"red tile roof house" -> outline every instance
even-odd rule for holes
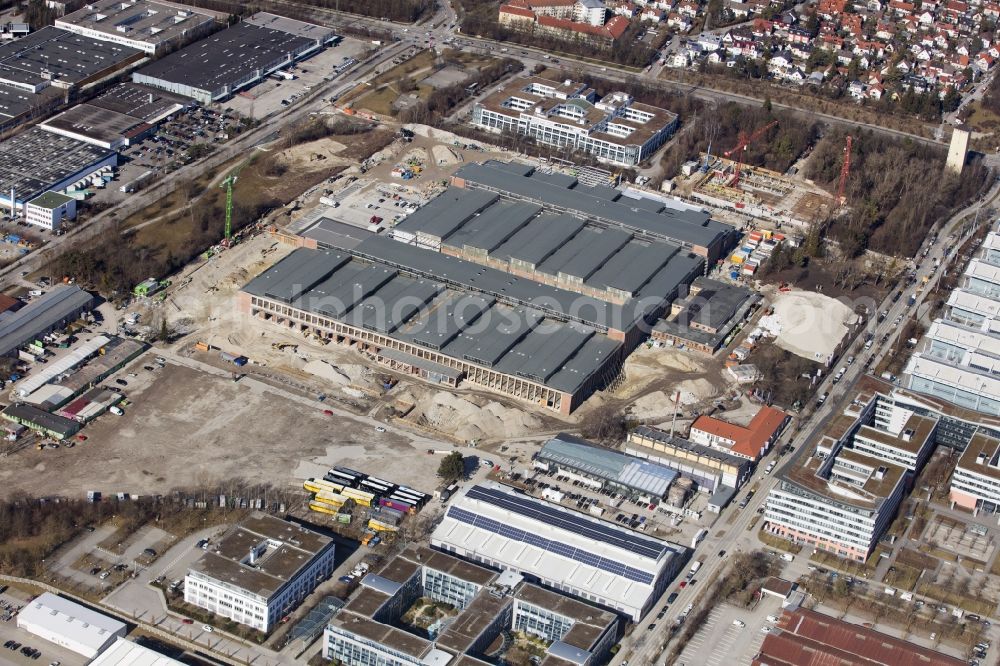
[[[736,425],[710,416],[699,416],[691,426],[689,438],[693,442],[714,448],[755,462],[768,451],[771,445],[775,442],[790,418],[786,413],[764,405],[747,426]]]

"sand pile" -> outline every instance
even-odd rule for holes
[[[778,293],[773,299],[774,315],[780,322],[780,331],[776,337],[776,346],[811,361],[827,362],[847,333],[849,325],[859,318],[850,307],[840,301],[815,292],[805,291]]]
[[[657,391],[642,396],[631,405],[631,415],[635,418],[647,422],[651,422],[660,420],[671,417],[673,402],[663,391]]]
[[[441,145],[437,145],[432,148],[432,152],[435,163],[439,166],[446,166],[458,163],[462,160],[461,156],[455,151],[447,146]]]
[[[344,386],[352,383],[350,377],[336,366],[320,360],[313,360],[304,365],[303,370],[308,373],[320,378],[337,386]]]
[[[428,404],[421,409],[424,422],[428,425],[448,432],[458,439],[467,441],[475,439],[512,437],[526,434],[540,427],[541,423],[536,417],[516,409],[509,408],[494,401],[487,402],[484,406],[480,406],[464,398],[445,392],[439,392],[431,396]]]

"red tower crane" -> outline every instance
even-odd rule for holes
[[[838,188],[838,203],[843,206],[846,201],[845,190],[850,170],[850,163],[852,148],[852,137],[847,134],[843,161]]]
[[[772,128],[779,124],[776,120],[750,134],[740,130],[737,146],[724,153],[725,158],[731,158],[732,153],[737,153],[735,160],[735,176],[731,186],[736,187],[739,183],[740,175],[743,159],[743,155],[745,151],[750,144]]]

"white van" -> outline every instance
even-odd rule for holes
[[[116,406],[111,406],[108,411],[113,414],[117,416],[121,416],[125,413],[124,412],[120,407]]]

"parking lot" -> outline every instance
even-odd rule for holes
[[[326,216],[353,226],[368,229],[374,217],[380,218],[383,226],[387,228],[393,226],[415,210],[426,200],[402,185],[388,184],[378,184],[368,181],[356,181],[332,197],[341,204],[327,211]]]
[[[0,645],[5,646],[0,651],[0,666],[21,666],[27,664],[50,664],[57,661],[62,666],[82,666],[90,661],[80,655],[45,640],[17,627],[15,618],[9,611],[25,607],[29,596],[17,589],[8,589],[0,595]],[[40,654],[33,658],[23,653],[27,649],[37,650]],[[12,641],[16,646],[10,645]]]
[[[221,104],[222,108],[246,117],[261,119],[294,103],[315,87],[338,76],[337,69],[351,60],[362,60],[368,50],[372,48],[371,44],[357,39],[344,37],[336,46],[329,47],[304,60],[282,70],[294,76],[291,81],[278,75],[271,75],[256,85],[243,90]]]
[[[766,618],[780,616],[781,606],[779,599],[765,595],[753,611],[738,609],[727,604],[714,606],[705,622],[692,638],[678,660],[678,666],[727,666],[731,664],[749,664],[759,649],[766,635],[764,630],[773,626]]]

